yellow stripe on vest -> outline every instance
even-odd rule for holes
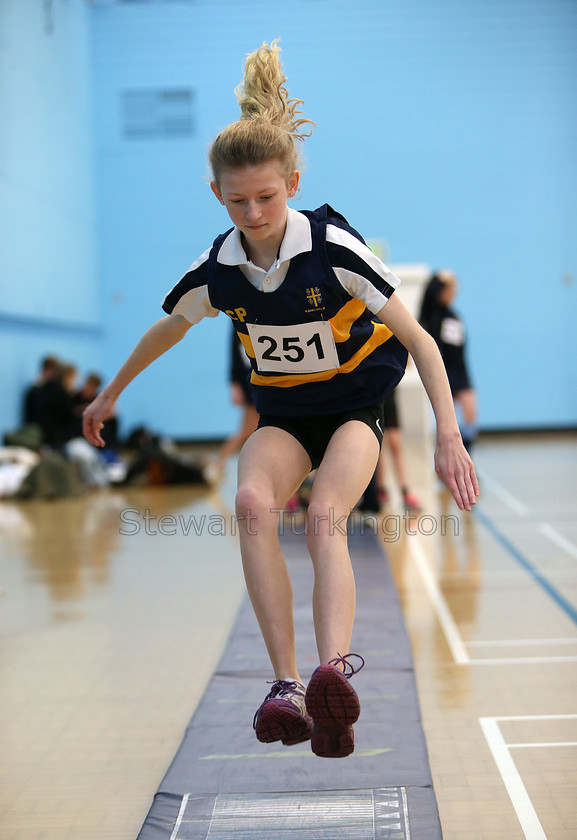
[[[287,388],[303,384],[330,380],[339,373],[346,374],[352,371],[369,355],[379,346],[383,344],[393,336],[392,332],[383,324],[375,323],[372,335],[358,351],[346,362],[337,369],[308,374],[298,375],[264,376],[253,371],[250,378],[251,384]]]
[[[353,298],[340,309],[333,318],[329,319],[335,342],[340,343],[347,341],[349,338],[352,325],[363,313],[365,309],[365,305],[361,300]]]
[[[255,358],[254,350],[249,335],[241,332],[237,331],[237,335],[241,342],[247,355],[251,358]]]

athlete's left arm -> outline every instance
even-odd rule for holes
[[[437,473],[446,483],[460,508],[470,510],[475,501],[479,491],[474,465],[463,445],[455,413],[453,401],[443,361],[435,341],[418,323],[394,293],[377,314],[377,318],[384,323],[407,349],[414,361],[434,411],[437,429],[437,445],[435,455],[435,468]]]

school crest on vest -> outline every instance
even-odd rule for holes
[[[305,289],[306,298],[308,303],[311,308],[304,310],[307,312],[320,311],[326,309],[323,303],[323,299],[320,287],[316,286],[313,286]]]

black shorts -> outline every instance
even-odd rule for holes
[[[384,411],[384,429],[399,428],[398,412],[394,390],[385,400],[383,405]]]
[[[339,427],[352,420],[358,420],[369,426],[374,433],[381,447],[383,436],[384,422],[383,403],[336,414],[300,417],[292,417],[268,415],[261,415],[259,421],[258,428],[271,426],[283,429],[293,436],[303,447],[309,456],[311,463],[311,469],[316,469],[320,465],[332,436]]]

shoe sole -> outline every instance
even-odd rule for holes
[[[255,728],[256,737],[260,742],[269,743],[280,741],[287,746],[293,745],[310,739],[312,732],[312,721],[308,720],[297,712],[280,705],[273,700],[263,705],[259,711],[258,717]]]
[[[352,727],[360,715],[360,704],[357,694],[348,681],[338,669],[327,664],[316,669],[311,678],[306,695],[307,710],[313,719],[314,727],[311,743],[312,750],[318,757],[345,757],[354,751],[354,735]]]
[[[345,729],[336,730],[334,728],[330,730],[315,727],[311,739],[311,748],[313,752],[317,757],[326,758],[341,758],[346,757],[354,752],[354,734],[353,727],[350,726]]]

